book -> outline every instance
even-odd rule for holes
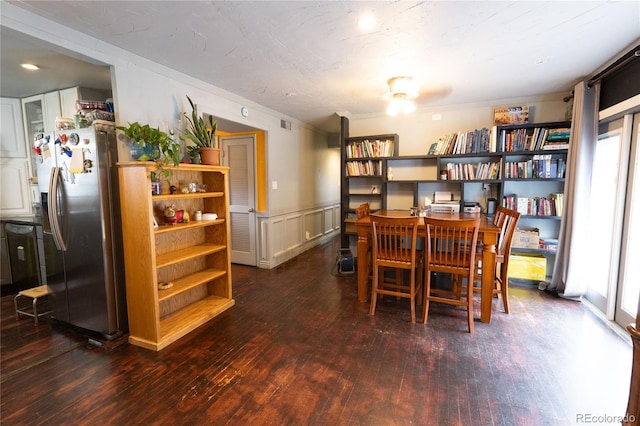
[[[529,114],[529,110],[528,106],[514,106],[512,107],[499,107],[494,109],[494,125],[521,124],[528,123]]]

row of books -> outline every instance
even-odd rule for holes
[[[381,160],[370,160],[368,161],[354,161],[346,162],[346,176],[382,176],[382,172],[383,168]]]
[[[504,178],[508,179],[520,179],[543,178],[551,179],[564,178],[566,169],[566,162],[564,158],[553,158],[551,154],[546,154],[542,155],[534,155],[532,158],[525,161],[513,162],[505,162]]]
[[[428,151],[428,155],[451,155],[490,152],[495,152],[495,146],[491,148],[491,131],[486,128],[471,131],[454,133],[446,135],[441,138],[436,142],[432,143]]]
[[[497,137],[497,126],[490,130],[486,128],[465,132],[447,134],[429,146],[428,155],[451,155],[498,152],[533,151],[545,150],[568,149],[569,145],[570,128],[557,128],[551,129],[543,127],[514,129],[514,130],[501,130],[499,141]]]
[[[447,180],[486,180],[499,179],[501,166],[499,162],[489,162],[483,163],[481,162],[476,164],[470,163],[446,163]]]
[[[504,152],[525,151],[551,150],[556,149],[568,149],[569,144],[570,128],[560,128],[552,129],[541,127],[536,127],[530,134],[527,129],[502,130],[499,142],[499,149]]]
[[[553,252],[557,252],[558,244],[558,239],[552,238],[541,238],[543,237],[539,238],[539,249],[541,250],[545,250]]]
[[[381,157],[390,157],[394,155],[394,145],[393,140],[364,140],[351,143],[346,146],[346,154],[347,158],[358,158]]]
[[[553,193],[545,197],[519,197],[515,194],[507,195],[503,197],[503,206],[509,209],[517,211],[523,215],[538,216],[562,216],[563,208],[563,193]]]

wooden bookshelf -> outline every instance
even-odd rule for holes
[[[236,304],[232,296],[230,261],[228,195],[228,168],[198,165],[181,165],[177,167],[165,167],[172,172],[171,180],[177,182],[196,182],[206,184],[207,192],[152,195],[150,188],[150,173],[156,166],[151,162],[129,162],[118,164],[124,245],[127,300],[130,332],[129,343],[149,349],[159,351]],[[168,203],[191,214],[196,210],[217,214],[218,219],[164,225],[161,212]],[[159,283],[170,283],[170,288],[159,290]],[[159,226],[154,227],[154,217]]]

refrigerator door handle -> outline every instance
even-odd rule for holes
[[[56,167],[52,167],[49,184],[48,203],[48,211],[52,234],[57,248],[62,251],[67,251],[67,246],[62,236],[59,222],[58,191],[58,187],[60,176],[60,168]]]

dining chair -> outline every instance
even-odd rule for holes
[[[495,277],[493,293],[502,298],[504,311],[508,314],[510,312],[508,300],[508,268],[512,242],[519,219],[521,214],[519,212],[500,206],[498,206],[494,218],[493,223],[500,228],[500,232],[498,236],[498,243],[496,247]]]
[[[425,279],[423,305],[422,322],[426,324],[428,316],[430,302],[435,302],[466,307],[469,333],[473,333],[473,290],[463,293],[456,288],[449,290],[432,288],[431,278],[432,272],[448,273],[459,278],[455,281],[465,281],[473,286],[476,268],[476,254],[480,219],[444,219],[424,217],[426,254],[425,265]]]
[[[369,203],[364,203],[356,207],[356,219],[360,219],[363,217],[369,216],[370,214],[370,207]]]
[[[372,296],[371,297],[370,316],[375,314],[377,299],[378,295],[395,296],[399,298],[406,298],[410,299],[411,322],[416,323],[415,309],[417,289],[422,281],[423,266],[422,261],[422,252],[416,250],[420,217],[385,217],[371,214],[373,249],[372,255],[373,265]],[[396,270],[396,280],[386,281],[384,275],[386,270],[392,268]],[[409,283],[405,284],[402,278],[404,270],[409,270]],[[416,272],[419,276],[416,281]]]

